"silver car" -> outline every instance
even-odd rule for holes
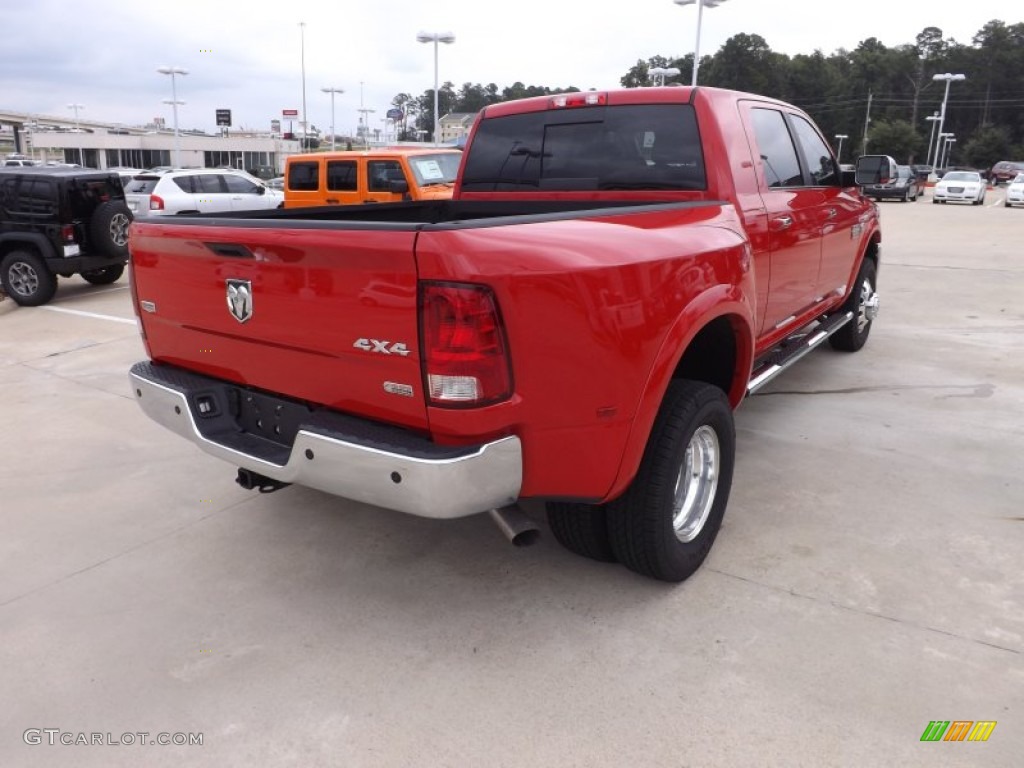
[[[202,213],[221,213],[231,211],[271,209],[283,207],[284,193],[269,188],[257,179],[244,172],[227,169],[176,169],[156,172],[144,172],[136,175],[125,187],[125,196],[129,207],[136,217]]]

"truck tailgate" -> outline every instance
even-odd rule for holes
[[[243,385],[416,429],[427,428],[418,351],[417,280],[414,247],[416,233],[412,227],[323,228],[295,223],[279,223],[273,228],[199,219],[193,222],[155,223],[135,221],[131,230],[132,274],[143,330],[152,359]]]

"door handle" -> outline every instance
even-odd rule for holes
[[[325,202],[329,204],[338,204],[340,200],[333,198],[325,198]]]
[[[837,209],[835,208],[831,208],[827,209],[827,218],[830,219],[835,218],[837,215]]]
[[[791,216],[785,215],[774,218],[772,222],[775,229],[780,230],[788,229],[793,224],[793,219]]]

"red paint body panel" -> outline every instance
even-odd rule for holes
[[[418,360],[417,283],[413,254],[414,232],[268,228],[261,229],[136,222],[132,224],[131,236],[134,285],[140,302],[153,302],[156,312],[141,312],[142,325],[154,359],[208,375],[417,429],[427,427]],[[253,318],[240,324],[227,309],[226,280],[251,279],[254,293]],[[406,344],[411,353],[406,357],[366,351],[352,346],[359,338]],[[256,258],[226,258],[215,254],[207,244],[244,245]],[[415,396],[408,398],[389,395],[382,390],[385,380],[414,386]]]

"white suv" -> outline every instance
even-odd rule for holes
[[[269,209],[283,207],[283,192],[269,188],[256,178],[246,173],[229,169],[176,169],[165,171],[139,173],[125,185],[125,198],[133,214],[137,217],[186,213],[214,213],[232,211]]]

